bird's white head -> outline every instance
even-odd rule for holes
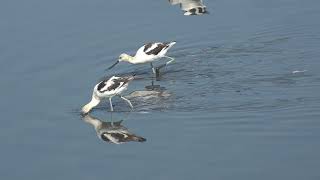
[[[115,66],[120,62],[123,61],[131,63],[133,63],[133,57],[127,54],[124,53],[120,55],[118,60],[112,65],[108,68],[108,70],[113,68]]]
[[[128,62],[130,62],[133,58],[133,57],[127,54],[123,53],[119,56],[119,62],[123,61]]]

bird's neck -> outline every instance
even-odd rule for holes
[[[88,113],[92,108],[96,106],[100,103],[100,99],[94,94],[93,93],[91,101],[82,108],[82,112],[84,113]]]
[[[125,61],[130,62],[128,63],[133,63],[134,65],[135,61],[135,56],[133,56],[127,55]]]

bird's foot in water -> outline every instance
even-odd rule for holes
[[[162,89],[161,88],[160,85],[154,85],[154,82],[152,78],[151,85],[149,85],[145,86],[145,89],[149,91],[158,90]]]
[[[157,82],[159,80],[160,80],[161,75],[160,70],[165,67],[166,67],[166,64],[162,64],[164,65],[161,65],[155,68],[155,74]]]
[[[162,68],[167,66],[167,64],[163,64],[157,67],[156,68],[156,72],[159,71],[161,70],[159,69],[163,69]]]

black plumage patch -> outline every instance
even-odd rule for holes
[[[156,47],[150,50],[148,49],[153,45],[151,44],[150,46],[150,43],[146,44],[150,47],[146,49],[146,46],[144,52],[148,55],[157,55],[164,49],[170,46],[166,43],[158,43]]]
[[[151,47],[153,43],[147,43],[146,45],[145,43],[144,52],[145,52]]]
[[[116,79],[114,79],[113,82],[113,84],[108,87],[107,90],[108,91],[114,90],[121,86],[121,82],[120,81],[116,81]]]
[[[187,10],[192,14],[190,15],[195,15],[196,13],[196,8],[194,8]]]
[[[199,7],[198,10],[199,13],[204,13],[205,11],[205,9],[201,7]]]
[[[106,86],[106,82],[108,81],[103,81],[99,83],[97,89],[98,91],[103,92],[105,92],[101,90]]]
[[[106,91],[109,91],[114,90],[121,87],[126,84],[130,81],[128,78],[123,77],[122,79],[122,77],[120,78],[111,80],[114,82],[105,90],[102,89],[106,86],[107,82],[106,80],[99,83],[97,89],[98,91],[102,93]]]

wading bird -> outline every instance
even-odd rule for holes
[[[119,56],[119,58],[116,63],[115,63],[107,69],[112,68],[120,62],[123,61],[128,62],[132,64],[137,64],[150,63],[153,73],[156,74],[156,71],[152,63],[154,61],[164,57],[170,59],[170,61],[166,62],[165,66],[169,64],[174,61],[174,58],[167,56],[166,55],[167,51],[177,42],[173,41],[172,42],[168,42],[162,43],[158,42],[154,43],[148,43],[139,48],[134,57],[124,53]]]
[[[112,76],[110,79],[101,81],[94,87],[91,101],[82,108],[82,114],[88,114],[91,109],[99,104],[101,100],[105,98],[109,98],[110,106],[111,111],[113,111],[113,107],[111,99],[115,96],[120,96],[120,98],[126,101],[132,109],[133,107],[130,101],[122,96],[121,97],[121,93],[127,89],[128,85],[128,83],[134,79],[134,76],[128,76],[120,77]]]

